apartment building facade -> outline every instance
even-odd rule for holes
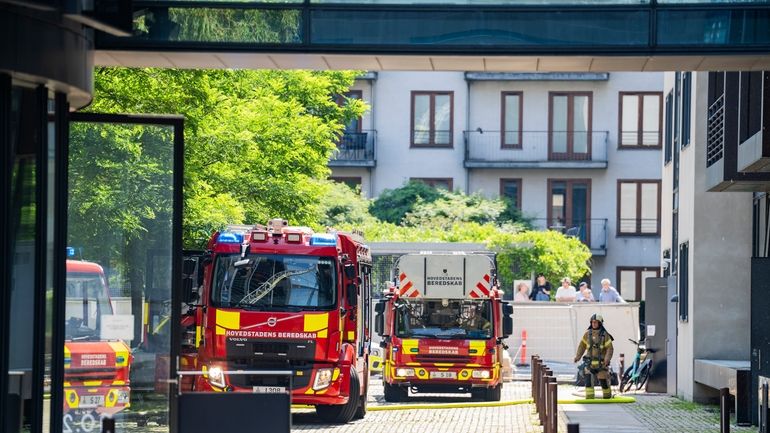
[[[767,390],[762,398],[761,385],[767,383],[770,376],[770,326],[765,319],[770,303],[767,296],[770,286],[770,204],[767,193],[770,189],[770,101],[770,73],[759,71],[740,72],[703,72],[665,73],[664,153],[662,178],[663,202],[661,257],[667,266],[663,273],[676,288],[676,345],[669,348],[678,360],[674,384],[668,388],[687,399],[706,400],[714,397],[717,391],[703,370],[704,363],[717,367],[725,377],[733,377],[737,369],[751,369],[751,381],[743,396],[738,386],[738,399],[748,399],[753,422],[764,422],[764,432],[768,427]],[[764,419],[759,415],[762,402],[765,407]]]
[[[384,190],[396,188],[413,178],[435,186],[493,197],[508,196],[536,228],[558,230],[581,238],[593,251],[593,285],[598,288],[600,279],[609,277],[627,299],[641,300],[643,279],[660,274],[660,161],[662,153],[663,74],[654,73],[532,73],[412,72],[383,72],[365,75],[355,83],[349,96],[365,99],[372,109],[349,127],[330,163],[333,179],[360,186],[364,194],[374,197]]]

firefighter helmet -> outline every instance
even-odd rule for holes
[[[596,313],[592,315],[590,319],[591,322],[595,320],[598,321],[603,327],[604,321],[603,316],[600,314]]]

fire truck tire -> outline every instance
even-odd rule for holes
[[[354,417],[359,408],[360,392],[360,383],[355,369],[351,368],[350,375],[350,394],[348,402],[343,405],[316,405],[316,414],[325,422],[341,424],[350,422]]]
[[[498,385],[492,388],[487,388],[486,391],[485,400],[488,401],[500,401],[501,399],[502,384],[498,384]]]
[[[369,383],[369,375],[368,368],[365,368],[364,377],[364,389],[362,394],[359,400],[359,405],[354,415],[354,419],[362,419],[365,417],[367,410],[367,406]]]
[[[387,402],[399,402],[406,401],[408,396],[408,389],[394,385],[391,385],[384,381],[383,383],[384,387],[384,397]]]

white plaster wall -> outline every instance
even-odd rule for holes
[[[375,195],[386,189],[398,188],[412,177],[439,178],[452,178],[454,190],[466,191],[466,174],[463,164],[463,132],[466,128],[467,85],[462,72],[380,72],[374,87],[375,108],[374,117],[378,132],[376,176],[372,179]],[[454,91],[453,136],[453,148],[410,148],[411,110],[411,91]]]

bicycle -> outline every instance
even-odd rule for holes
[[[626,369],[621,378],[618,390],[621,393],[629,391],[633,384],[638,391],[645,386],[650,376],[653,365],[653,357],[651,356],[654,350],[648,349],[642,341],[629,340],[637,346],[637,351],[635,355],[634,360],[630,366]]]

